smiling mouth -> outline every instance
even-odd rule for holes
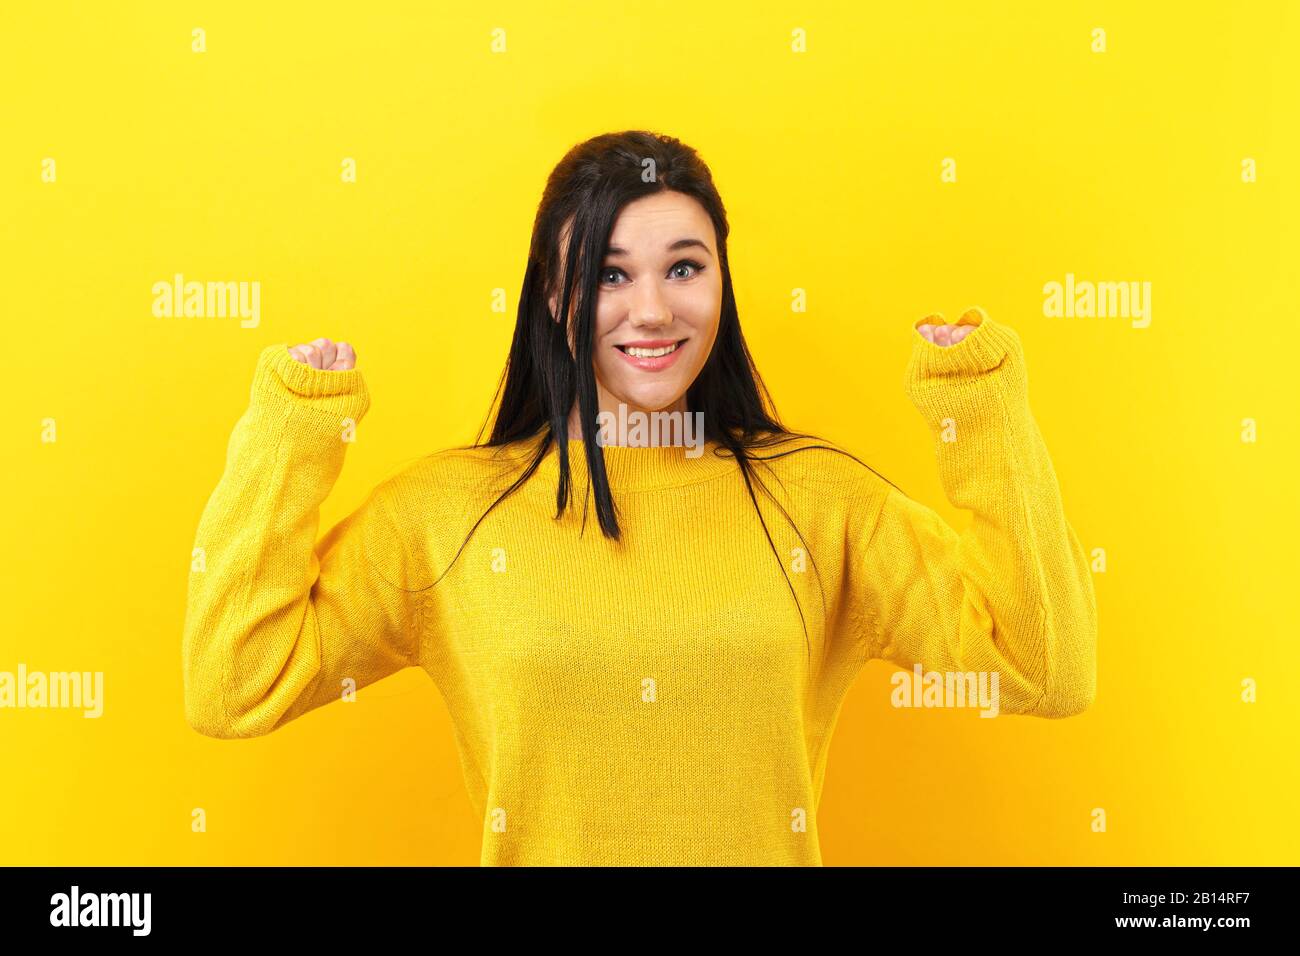
[[[625,354],[635,358],[655,358],[671,354],[681,347],[689,339],[685,338],[666,345],[654,347],[646,347],[627,345],[614,346]]]

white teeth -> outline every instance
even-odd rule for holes
[[[666,347],[652,349],[632,347],[630,346],[624,348],[625,352],[634,357],[656,357],[668,354],[674,351],[678,346],[674,344]]]

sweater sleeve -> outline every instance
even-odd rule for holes
[[[1049,455],[1028,404],[1026,369],[1017,333],[971,308],[958,323],[978,326],[954,346],[937,346],[916,333],[906,380],[907,393],[935,436],[941,484],[951,504],[974,513],[970,527],[960,535],[932,509],[879,481],[864,523],[868,529],[861,563],[859,630],[870,658],[881,658],[908,670],[998,673],[1000,712],[1058,718],[1082,713],[1095,698],[1096,604],[1087,556],[1066,515]],[[942,316],[917,321],[943,323]]]
[[[402,586],[410,554],[393,516],[388,483],[382,484],[316,544],[320,507],[339,475],[353,430],[370,406],[369,395],[359,370],[319,370],[294,360],[283,343],[267,347],[258,358],[248,406],[230,436],[224,470],[199,519],[189,583],[182,652],[186,718],[197,732],[222,739],[266,735],[300,715],[417,662],[418,604]]]

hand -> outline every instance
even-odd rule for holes
[[[918,332],[928,341],[939,346],[948,346],[957,344],[978,326],[969,324],[961,325],[946,324],[936,325],[927,323],[916,327]]]
[[[355,368],[356,358],[355,352],[350,344],[341,341],[336,344],[327,338],[318,338],[310,343],[297,345],[289,348],[290,355],[296,360],[320,370],[347,370]]]

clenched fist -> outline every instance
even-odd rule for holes
[[[294,359],[321,370],[347,370],[355,368],[356,356],[351,345],[342,341],[335,343],[327,338],[318,338],[310,343],[298,345],[289,348],[289,352]]]
[[[955,345],[968,335],[977,325],[927,324],[917,325],[917,331],[928,341],[940,346],[945,346]]]

